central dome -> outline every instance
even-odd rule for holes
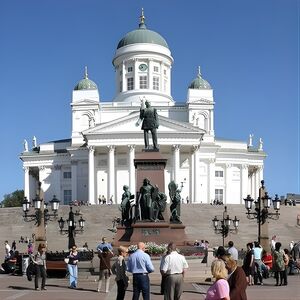
[[[139,28],[128,33],[119,41],[117,48],[118,49],[124,46],[132,44],[141,43],[145,43],[156,44],[164,47],[169,48],[167,43],[166,41],[161,35],[154,31],[150,30],[147,29],[145,24],[144,22],[145,18],[142,10],[142,15],[140,18],[141,21],[139,25]]]

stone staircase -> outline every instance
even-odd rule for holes
[[[222,244],[222,235],[214,233],[211,220],[216,216],[220,219],[224,210],[224,206],[214,206],[206,204],[183,204],[181,208],[181,219],[186,227],[185,231],[189,241],[199,240],[203,239],[209,241],[211,247],[217,246]],[[106,236],[112,242],[115,234],[111,230],[114,217],[119,217],[120,213],[117,205],[95,205],[91,206],[83,206],[73,208],[74,213],[79,207],[86,224],[83,234],[79,234],[75,236],[76,243],[80,248],[86,241],[90,247],[94,249],[102,236]],[[27,251],[27,244],[18,242],[21,236],[30,238],[35,229],[34,222],[24,222],[21,208],[0,208],[0,240],[3,246],[5,240],[9,240],[10,245],[13,240],[16,240],[18,249],[22,252]],[[299,206],[281,206],[280,217],[278,221],[269,220],[269,236],[276,234],[279,241],[281,241],[286,248],[291,240],[297,241],[300,240],[300,229],[296,224],[297,216],[300,212]],[[225,240],[225,245],[229,240],[233,240],[238,249],[245,248],[246,243],[257,239],[257,234],[258,228],[256,220],[248,220],[245,213],[245,209],[243,205],[228,205],[227,209],[231,219],[236,215],[240,222],[238,233],[233,235],[231,232]],[[49,221],[47,227],[47,237],[48,247],[50,251],[59,251],[67,249],[68,237],[60,234],[57,221]],[[68,218],[69,206],[60,206],[59,217]],[[4,249],[0,253],[0,259],[3,260]]]

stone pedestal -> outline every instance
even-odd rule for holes
[[[134,163],[136,170],[136,181],[137,193],[139,192],[139,188],[143,185],[143,179],[148,178],[153,186],[157,185],[160,191],[165,192],[165,188],[164,171],[167,161],[167,159],[163,158],[159,152],[153,151],[144,151],[141,153],[136,154],[136,158],[134,159]]]
[[[122,245],[127,246],[135,244],[139,242],[154,242],[157,244],[167,244],[172,241],[176,243],[176,245],[181,246],[186,245],[187,238],[185,232],[185,226],[182,224],[174,224],[167,222],[137,222],[130,227],[120,226],[117,227],[117,232],[112,245],[117,246]]]

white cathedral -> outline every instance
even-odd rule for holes
[[[38,145],[34,136],[32,148],[28,149],[28,143],[24,140],[24,150],[20,156],[23,163],[24,175],[24,194],[29,200],[35,197],[39,181],[44,192],[44,198],[47,203],[55,194],[65,205],[74,200],[90,204],[97,204],[99,196],[103,196],[107,199],[112,199],[114,203],[120,203],[123,185],[128,185],[131,192],[135,193],[139,188],[136,184],[135,156],[144,149],[143,130],[135,125],[139,117],[141,102],[147,100],[157,109],[160,124],[157,133],[160,154],[168,161],[164,170],[165,180],[165,192],[168,196],[168,184],[172,179],[182,187],[181,197],[191,203],[212,203],[215,199],[227,204],[241,204],[248,193],[256,200],[260,184],[263,177],[263,166],[266,155],[263,150],[262,139],[256,148],[252,143],[252,134],[247,142],[219,139],[215,136],[214,125],[214,100],[212,87],[202,76],[199,69],[197,76],[188,87],[185,103],[176,103],[171,94],[173,56],[165,39],[157,32],[147,29],[142,11],[139,27],[125,35],[119,42],[112,62],[115,70],[115,97],[111,102],[102,100],[96,84],[88,78],[87,67],[83,78],[75,87],[72,93],[72,129],[71,138],[44,143]]]

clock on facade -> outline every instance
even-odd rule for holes
[[[142,71],[146,71],[148,67],[146,64],[140,64],[139,66],[139,70]]]

